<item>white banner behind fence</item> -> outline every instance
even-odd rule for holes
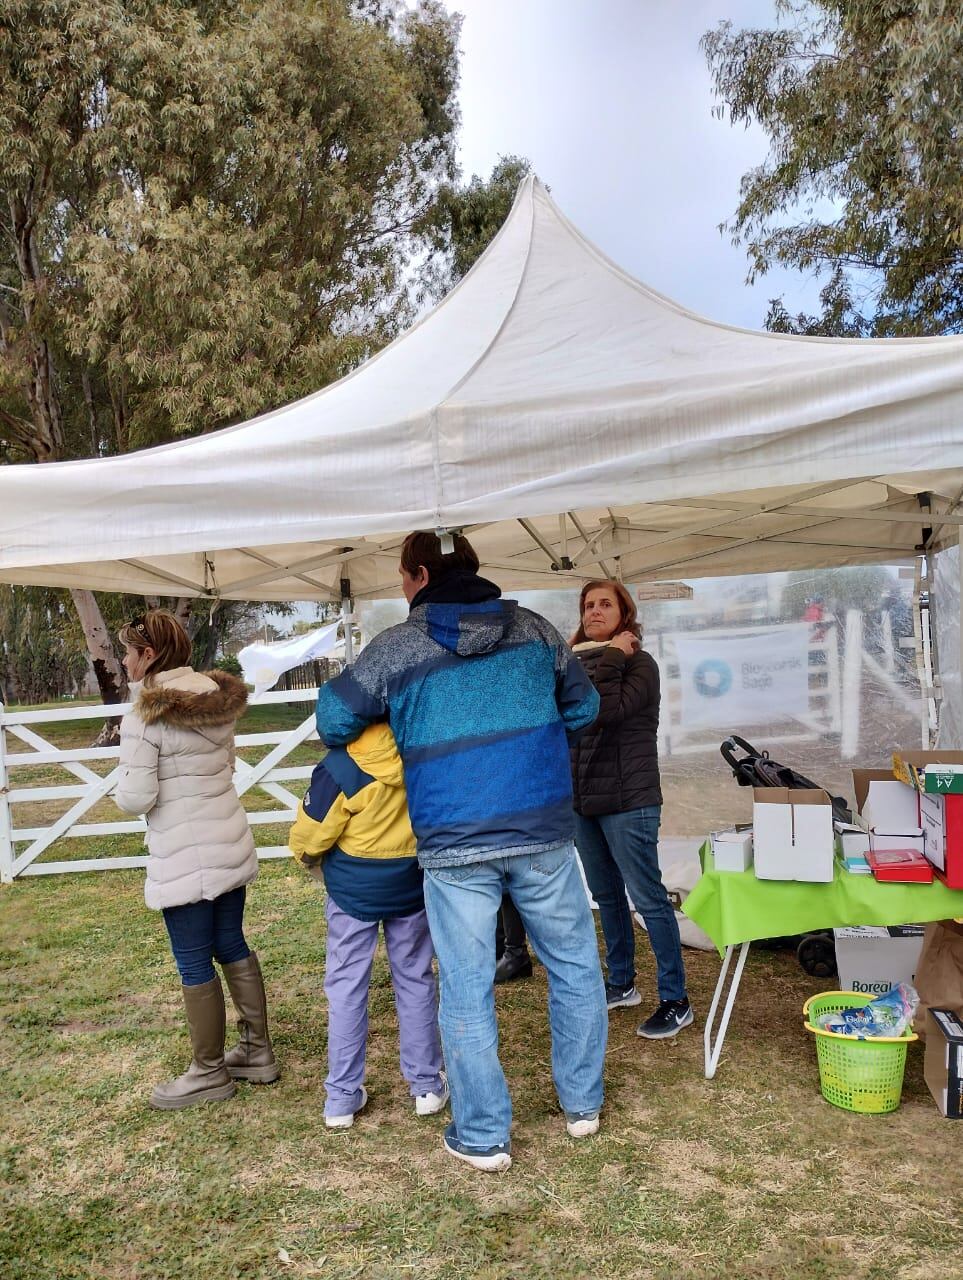
[[[809,623],[781,626],[740,637],[720,638],[707,634],[678,634],[673,637],[679,662],[683,722],[687,728],[702,727],[733,729],[781,719],[805,718],[809,712]]]

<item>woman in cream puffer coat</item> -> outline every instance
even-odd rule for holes
[[[123,811],[146,816],[148,856],[145,896],[148,906],[162,911],[180,976],[194,1058],[186,1073],[154,1090],[151,1105],[166,1110],[234,1096],[236,1078],[268,1083],[279,1074],[267,1029],[266,1001],[259,963],[243,937],[243,916],[246,887],[257,875],[258,865],[248,821],[233,784],[235,720],[245,709],[248,695],[242,681],[225,672],[196,673],[188,664],[191,648],[187,634],[171,614],[155,609],[121,629],[133,706],[120,725],[120,772],[114,800]],[[224,1056],[226,1004],[213,961],[220,963],[239,1015],[240,1044]]]

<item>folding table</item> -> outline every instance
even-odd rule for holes
[[[833,882],[819,884],[795,881],[770,881],[757,879],[752,869],[741,873],[716,871],[708,842],[700,849],[703,873],[681,908],[713,941],[722,955],[722,966],[706,1022],[704,1035],[706,1079],[715,1075],[751,941],[846,926],[887,926],[963,917],[963,890],[950,890],[937,880],[930,884],[879,883],[871,876],[851,874],[837,860]],[[713,1031],[734,951],[739,951],[714,1041]]]

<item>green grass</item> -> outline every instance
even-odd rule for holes
[[[416,1120],[398,1071],[396,1025],[387,966],[380,950],[372,981],[367,1111],[347,1133],[328,1133],[322,1120],[325,1038],[323,898],[315,883],[288,862],[269,862],[250,891],[247,934],[262,956],[283,1080],[269,1088],[242,1085],[232,1101],[178,1113],[155,1113],[146,1104],[153,1084],[182,1070],[189,1058],[176,976],[161,918],[142,906],[142,873],[123,871],[22,880],[0,892],[0,1280],[122,1280],[311,1277],[410,1280],[538,1280],[557,1277],[766,1280],[963,1277],[958,1245],[963,1184],[957,1127],[940,1117],[922,1079],[922,1048],[911,1046],[902,1108],[890,1117],[859,1117],[831,1108],[819,1096],[814,1047],[802,1028],[801,1003],[820,986],[803,975],[789,954],[751,952],[719,1076],[703,1079],[701,1024],[668,1045],[643,1042],[634,1035],[641,1009],[612,1014],[602,1134],[578,1145],[567,1139],[551,1085],[544,973],[498,991],[503,1060],[514,1098],[513,1169],[499,1178],[454,1163],[440,1147],[444,1117]],[[61,841],[47,857],[142,853],[140,835]],[[705,1015],[718,971],[717,956],[686,952],[696,1015]],[[254,707],[239,726],[242,733],[295,727],[306,707]],[[63,722],[38,728],[56,744],[86,745],[95,731],[90,722]],[[68,780],[54,765],[16,770],[12,785]],[[652,957],[640,936],[640,985],[650,1000],[655,987]],[[56,806],[16,806],[17,825],[50,817]],[[669,779],[667,814],[685,813],[683,783]],[[260,843],[284,842],[285,827],[256,829]],[[698,782],[699,812],[724,800]],[[302,747],[293,760],[313,764],[319,749]],[[274,806],[262,792],[247,803]],[[108,801],[96,816],[118,816]],[[244,750],[251,761],[268,748]]]
[[[0,1013],[3,1042],[0,1271],[5,1280],[116,1280],[129,1277],[384,1277],[501,1280],[548,1277],[678,1277],[813,1278],[959,1276],[960,1131],[939,1116],[922,1079],[920,1046],[912,1048],[902,1108],[890,1117],[856,1117],[831,1107],[819,1097],[813,1047],[802,1028],[801,1002],[817,988],[785,953],[752,954],[717,1080],[704,1080],[699,1030],[668,1044],[643,1043],[634,1034],[640,1010],[613,1013],[602,1133],[577,1145],[566,1138],[551,1086],[544,974],[498,991],[503,1056],[514,1099],[513,1169],[499,1178],[451,1162],[440,1147],[444,1118],[416,1119],[398,1072],[396,1027],[386,963],[379,951],[372,980],[368,1110],[348,1133],[328,1133],[322,1119],[325,1038],[323,898],[316,885],[289,863],[270,863],[249,895],[248,935],[263,959],[282,1080],[270,1088],[241,1085],[234,1100],[178,1113],[155,1113],[146,1104],[152,1084],[184,1068],[188,1052],[177,979],[160,916],[142,908],[140,872],[116,872],[23,881],[0,891]],[[718,968],[714,955],[687,952],[695,1009],[704,1014]],[[640,984],[649,997],[655,987],[651,958],[642,940]]]

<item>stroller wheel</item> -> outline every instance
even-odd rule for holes
[[[804,972],[813,977],[828,978],[836,974],[837,970],[834,938],[831,932],[823,931],[804,935],[798,945],[796,953],[800,965]]]

